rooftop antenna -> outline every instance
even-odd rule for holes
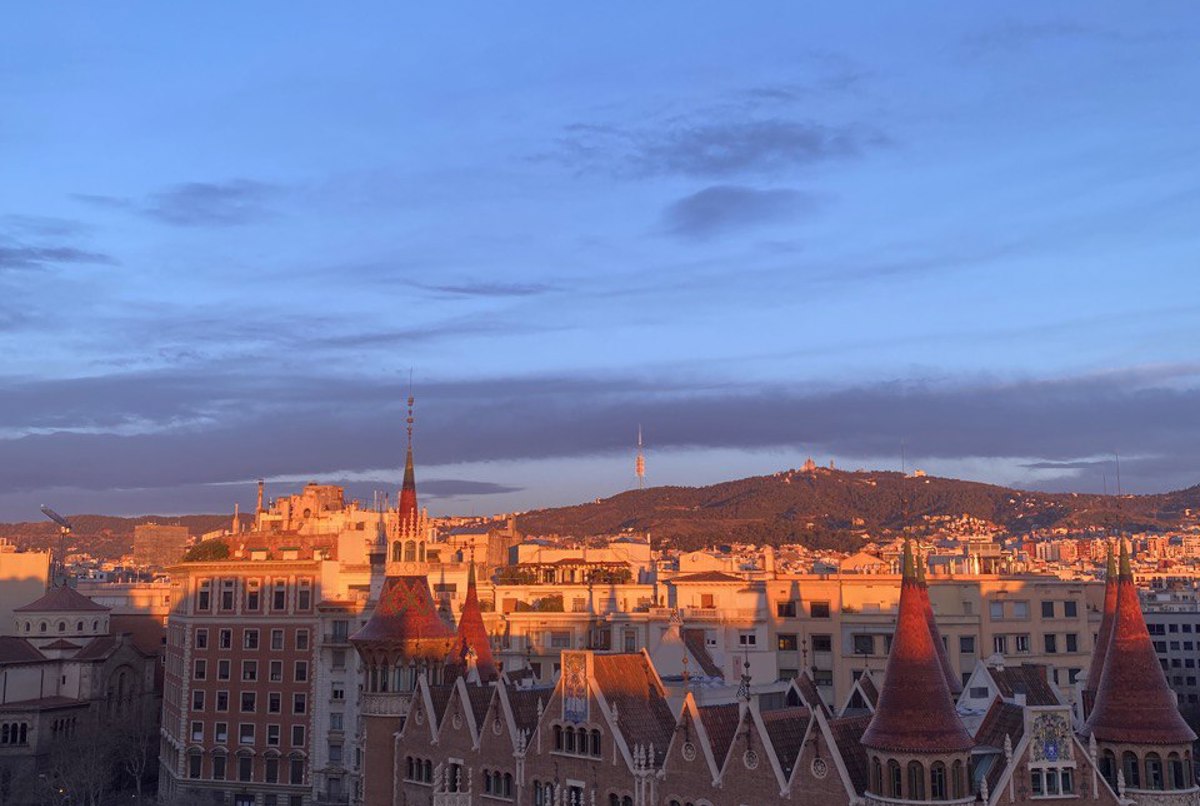
[[[638,490],[644,489],[645,467],[645,459],[643,449],[642,427],[639,423],[638,427],[637,444],[637,453],[635,463],[635,470],[638,480]]]

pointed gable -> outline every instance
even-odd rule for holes
[[[593,654],[592,668],[596,685],[611,714],[615,710],[617,727],[629,748],[640,745],[646,748],[654,747],[656,764],[660,762],[670,743],[676,720],[665,697],[665,691],[645,653],[632,654]]]
[[[783,772],[786,781],[790,781],[794,767],[800,755],[804,740],[810,728],[813,718],[812,712],[806,707],[801,706],[768,710],[761,713],[761,719],[775,755]]]
[[[718,770],[723,769],[731,746],[740,721],[739,704],[733,703],[699,706],[698,712],[706,732]]]
[[[830,720],[829,727],[833,740],[844,765],[852,787],[856,793],[861,794],[866,791],[869,780],[868,758],[862,740],[864,734],[872,718],[869,714]]]
[[[801,701],[811,709],[823,711],[826,717],[832,716],[831,710],[824,700],[808,669],[804,669],[798,676],[793,679],[792,683]]]
[[[925,605],[910,545],[906,542],[904,550],[904,569],[897,623],[878,704],[869,726],[862,738],[863,745],[878,750],[896,752],[957,752],[969,750],[973,743],[956,712],[925,613]]]
[[[1115,617],[1094,706],[1084,728],[1084,733],[1094,735],[1098,741],[1145,744],[1189,744],[1197,737],[1179,713],[1175,694],[1170,689],[1158,660],[1144,620],[1125,545],[1121,542]]]

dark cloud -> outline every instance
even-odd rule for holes
[[[444,297],[472,297],[495,298],[527,297],[536,296],[558,290],[556,286],[541,283],[464,282],[453,284],[435,284],[411,283],[413,287],[438,294]]]
[[[38,269],[57,264],[111,264],[115,262],[110,256],[100,253],[64,246],[45,247],[35,246],[0,246],[0,271]]]
[[[17,214],[0,215],[0,231],[6,231],[18,236],[48,237],[52,238],[57,237],[78,236],[90,230],[89,226],[83,222],[75,220],[53,217]]]
[[[171,225],[185,227],[227,227],[251,224],[271,217],[270,203],[282,194],[282,187],[247,179],[236,179],[225,182],[192,182],[173,185],[151,194],[143,200],[92,194],[74,194],[72,198],[90,205],[108,209],[125,210]]]
[[[873,127],[859,124],[839,125],[784,119],[705,121],[684,118],[654,127],[637,129],[579,123],[568,127],[559,142],[558,158],[581,170],[604,170],[623,177],[679,176],[692,178],[719,179],[749,175],[775,175],[805,166],[857,157],[888,142],[887,137]]]
[[[524,488],[487,482],[458,479],[434,479],[421,482],[420,491],[422,495],[438,498],[447,498],[463,496],[493,495],[520,492]]]
[[[819,205],[815,196],[793,190],[779,189],[763,190],[740,186],[720,185],[706,188],[676,201],[667,207],[662,215],[665,231],[678,236],[695,239],[701,239],[762,224],[784,221],[811,214]]]

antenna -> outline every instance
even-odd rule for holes
[[[637,453],[635,463],[635,470],[638,481],[638,490],[644,489],[645,467],[645,459],[643,451],[643,445],[642,428],[639,423],[637,438]]]

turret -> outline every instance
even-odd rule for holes
[[[949,658],[948,650],[938,628],[932,606],[926,576],[925,558],[921,557],[918,551],[917,558],[917,574],[921,589],[926,620],[934,642],[940,664],[950,692],[953,697],[957,697],[962,691],[962,683],[960,675],[955,672]]]
[[[1117,596],[1118,571],[1113,545],[1108,543],[1106,555],[1106,573],[1105,592],[1102,617],[1083,690],[1083,716],[1085,720],[1090,715],[1103,670],[1104,663],[1110,641],[1116,609]]]
[[[497,678],[497,672],[491,651],[490,642],[483,620],[476,584],[475,566],[473,558],[470,562],[466,596],[457,627],[457,636],[452,661],[467,666],[469,656],[473,656],[480,679],[485,682]]]

